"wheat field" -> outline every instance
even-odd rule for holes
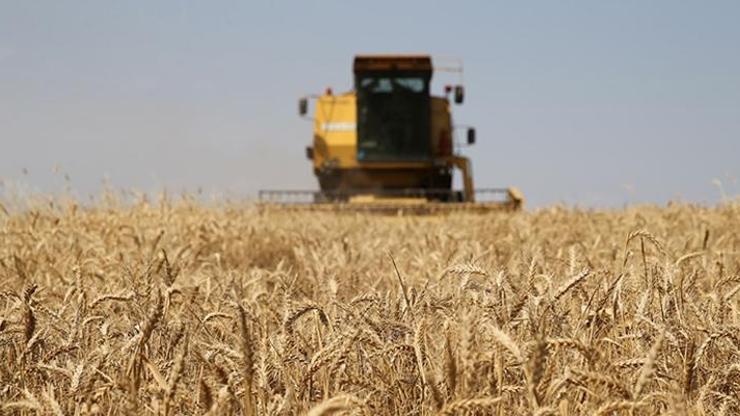
[[[552,208],[520,213],[456,214],[444,217],[377,216],[348,214],[266,212],[244,203],[206,204],[187,199],[125,204],[107,200],[83,207],[71,201],[38,203],[21,211],[0,208],[0,414],[85,415],[89,414],[396,415],[740,415],[740,204],[727,202],[712,208],[683,204],[633,207],[609,211]]]

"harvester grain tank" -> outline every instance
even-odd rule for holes
[[[315,100],[313,122],[313,145],[306,148],[306,154],[311,163],[321,191],[260,191],[260,200],[266,203],[277,203],[283,206],[337,209],[399,210],[432,211],[463,209],[467,210],[520,209],[524,198],[515,188],[501,189],[475,189],[469,160],[455,151],[464,144],[456,143],[450,108],[450,94],[455,104],[463,104],[464,86],[445,87],[444,96],[433,96],[430,91],[433,69],[431,57],[424,55],[361,55],[354,58],[354,88],[348,92],[336,94],[329,88],[324,94],[304,97],[299,100],[299,114],[306,117],[310,99]],[[453,190],[453,171],[460,170],[463,186],[461,190]],[[465,145],[473,145],[476,139],[475,129],[467,127]]]

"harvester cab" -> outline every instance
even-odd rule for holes
[[[353,60],[354,88],[349,92],[336,94],[329,88],[324,94],[307,96],[299,99],[299,115],[307,117],[310,100],[314,101],[313,144],[305,149],[319,184],[320,191],[260,191],[260,201],[292,206],[333,207],[392,210],[413,207],[417,210],[435,210],[463,208],[484,210],[501,208],[518,209],[524,204],[521,194],[515,189],[475,189],[469,160],[457,152],[450,108],[450,94],[455,104],[463,104],[465,96],[464,85],[446,86],[442,96],[431,95],[431,81],[434,70],[431,57],[424,55],[359,55]],[[461,190],[453,190],[453,171],[460,170],[463,186]],[[476,143],[475,128],[467,126],[466,145]],[[451,70],[462,72],[461,65]]]

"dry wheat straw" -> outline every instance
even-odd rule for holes
[[[141,198],[128,205],[112,199],[86,205],[46,200],[27,209],[9,208],[0,224],[0,413],[74,415],[113,414],[371,415],[452,414],[573,415],[740,414],[739,301],[740,203],[708,207],[679,204],[587,211],[556,206],[531,212],[421,217],[264,211],[235,203],[206,205],[194,199],[168,196],[159,201]]]

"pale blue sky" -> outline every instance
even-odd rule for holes
[[[477,186],[517,185],[525,192],[531,207],[560,202],[590,206],[614,206],[638,202],[663,202],[673,199],[714,203],[721,197],[712,179],[720,179],[729,194],[740,192],[740,1],[526,1],[434,2],[428,1],[176,2],[132,1],[0,1],[0,13],[0,177],[40,191],[57,191],[64,187],[63,173],[70,175],[72,186],[82,195],[99,190],[104,176],[115,186],[152,190],[197,190],[248,197],[261,188],[313,188],[317,187],[303,149],[311,140],[311,125],[296,116],[296,97],[321,91],[328,86],[341,91],[351,87],[351,63],[354,53],[421,52],[464,59],[467,102],[454,110],[455,123],[476,125],[479,143],[465,151],[473,160]],[[455,78],[441,76],[435,88]]]

